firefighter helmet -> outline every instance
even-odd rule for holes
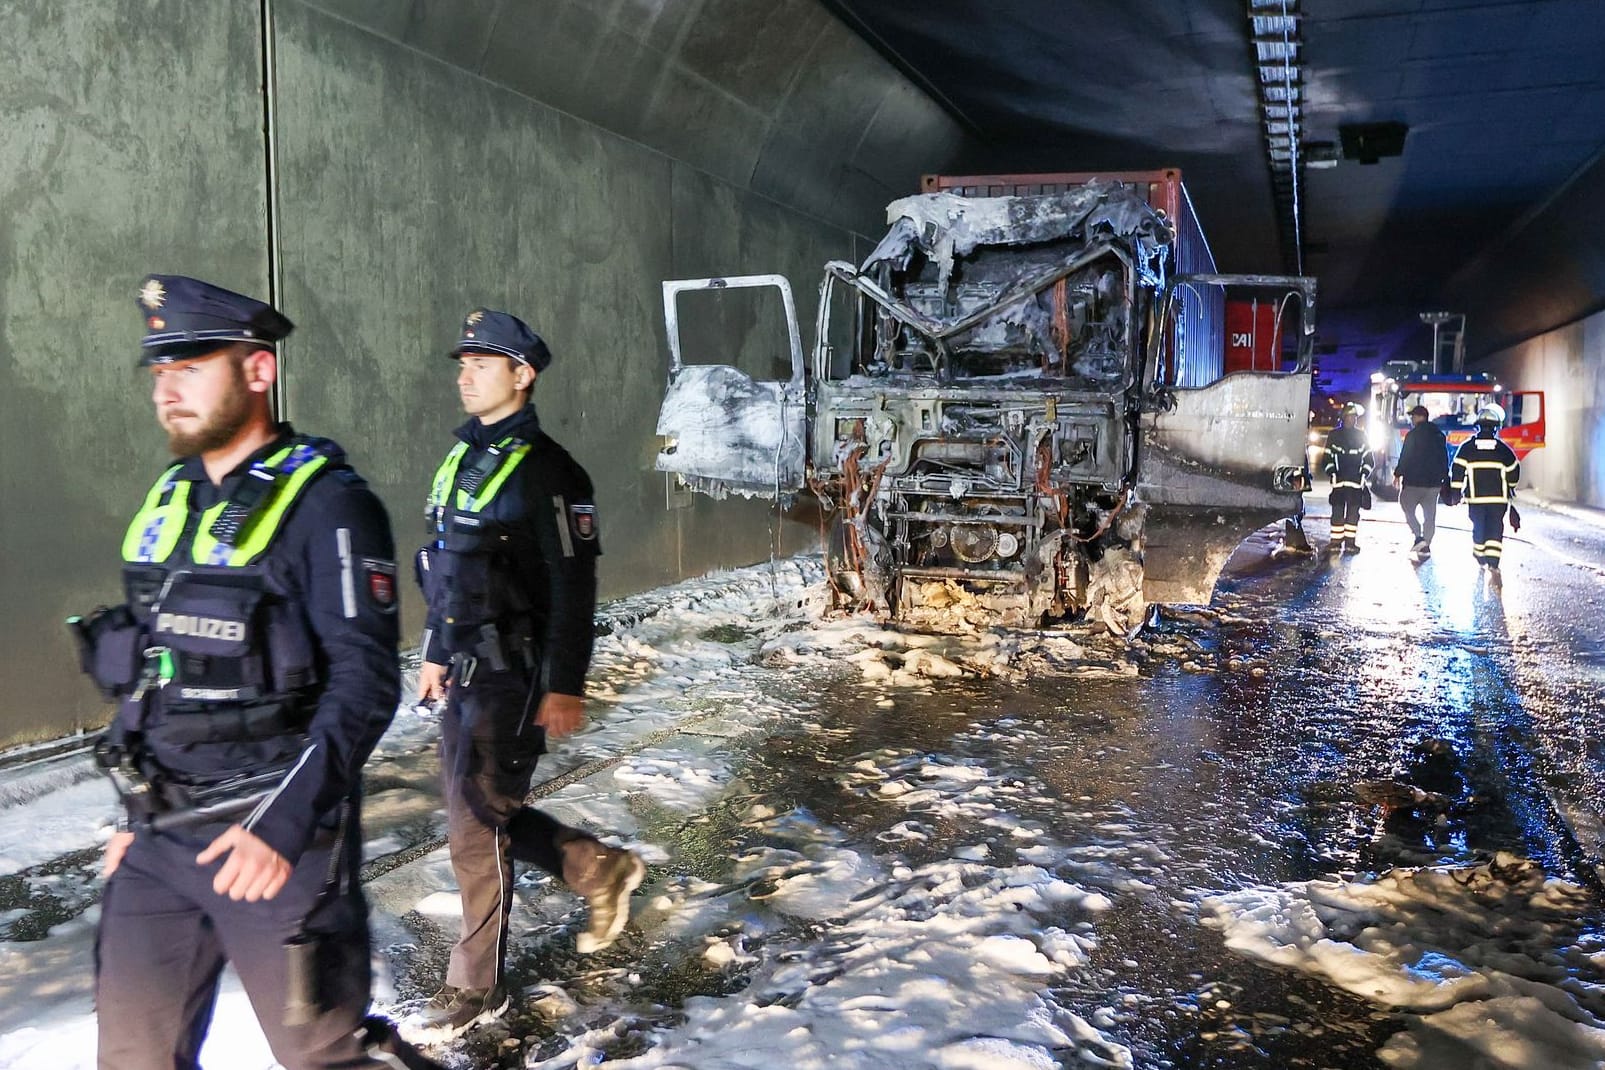
[[[1365,410],[1364,406],[1357,402],[1349,402],[1343,406],[1343,414],[1347,417],[1359,418],[1364,416]]]
[[[1502,407],[1495,403],[1490,403],[1480,409],[1477,416],[1477,422],[1499,426],[1504,423],[1506,416]]]

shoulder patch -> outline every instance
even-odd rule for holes
[[[570,526],[576,538],[587,541],[595,540],[598,534],[597,511],[594,504],[575,504],[568,507]]]
[[[397,590],[396,586],[397,568],[395,561],[365,557],[361,559],[363,592],[370,605],[381,612],[388,613],[396,612]]]

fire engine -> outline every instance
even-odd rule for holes
[[[1393,475],[1405,436],[1411,427],[1410,409],[1420,404],[1428,408],[1429,419],[1445,432],[1450,457],[1460,445],[1475,434],[1477,412],[1491,402],[1499,404],[1507,414],[1501,437],[1521,460],[1545,443],[1545,393],[1511,389],[1488,374],[1432,374],[1427,363],[1390,362],[1371,376],[1370,402],[1366,417],[1369,442],[1376,455],[1373,473],[1374,490],[1391,494]]]

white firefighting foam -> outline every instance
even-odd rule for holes
[[[1204,921],[1225,933],[1228,948],[1262,961],[1306,973],[1404,1016],[1407,1028],[1391,1037],[1378,1054],[1390,1066],[1410,1070],[1457,1066],[1492,1070],[1596,1068],[1605,1063],[1605,993],[1575,977],[1580,968],[1593,968],[1601,950],[1579,946],[1580,926],[1592,906],[1584,889],[1547,876],[1532,862],[1502,854],[1490,862],[1473,867],[1398,869],[1371,880],[1321,880],[1251,888],[1203,900]]]

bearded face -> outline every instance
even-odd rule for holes
[[[223,448],[233,441],[252,416],[252,399],[240,354],[226,350],[198,358],[151,367],[154,383],[153,395],[160,424],[167,433],[170,451],[177,457],[197,456]]]

